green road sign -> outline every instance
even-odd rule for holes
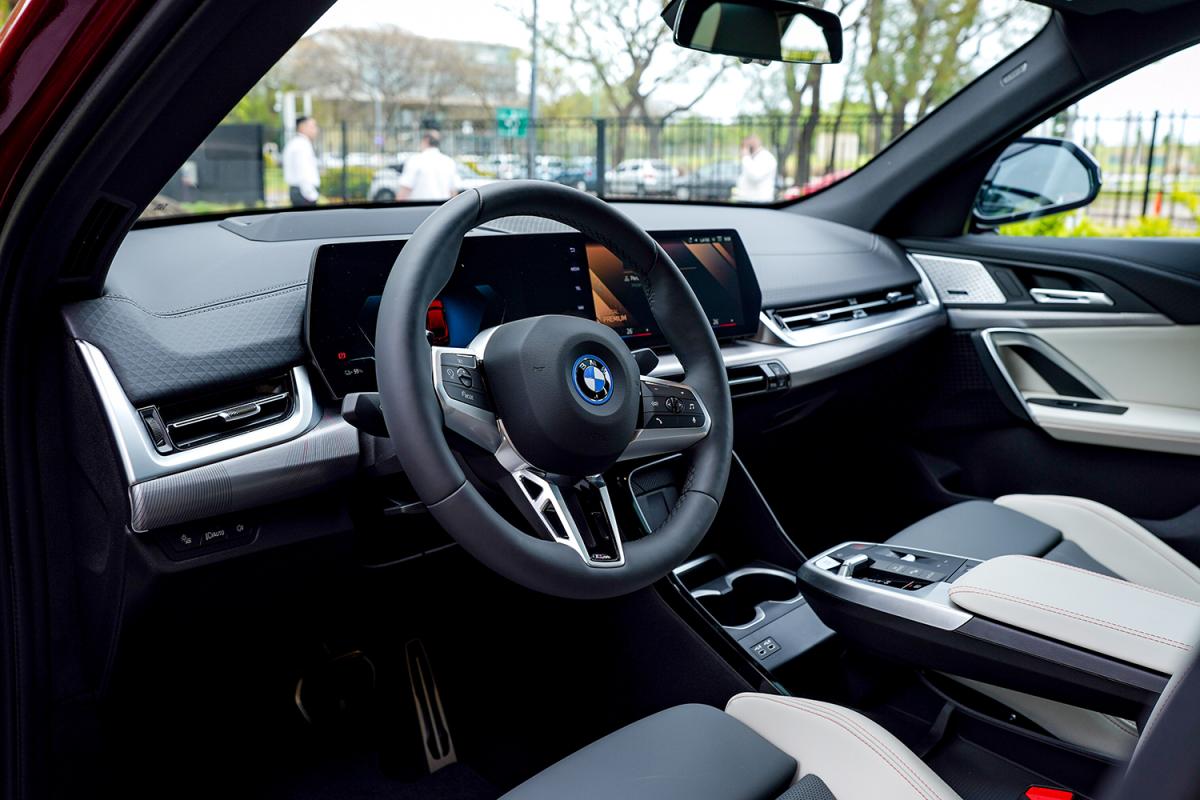
[[[524,138],[527,134],[528,118],[528,109],[524,107],[499,107],[496,112],[497,130],[498,135],[502,137]]]

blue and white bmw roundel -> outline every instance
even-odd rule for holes
[[[583,355],[576,360],[572,368],[573,383],[577,391],[586,402],[595,405],[601,405],[605,403],[611,398],[613,391],[612,377],[609,369],[603,360],[593,355]]]

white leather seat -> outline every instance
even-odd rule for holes
[[[542,771],[505,795],[502,800],[754,800],[801,797],[843,800],[958,800],[958,795],[900,741],[870,719],[845,707],[799,698],[747,693],[730,698],[724,713],[713,707],[697,705],[678,706],[641,719],[591,744]]]
[[[931,549],[987,559],[1002,554],[1034,555],[1115,576],[1134,583],[1200,603],[1200,568],[1131,518],[1101,503],[1070,496],[1018,494],[999,497],[993,504],[967,503],[940,512],[897,535],[891,542],[920,548],[925,540]],[[974,681],[955,679],[1005,705],[1060,739],[1121,759],[1128,758],[1138,741],[1138,727],[1130,721]],[[1007,509],[1042,524],[1050,538],[1035,546],[1037,531],[1005,536],[1012,526],[1001,509]],[[936,525],[942,515],[951,525]],[[988,505],[998,509],[989,516]],[[991,541],[978,541],[982,535]]]
[[[797,762],[796,780],[811,773],[821,779],[837,800],[875,800],[892,797],[896,800],[956,800],[960,796],[895,737],[866,717],[845,707],[801,698],[749,693],[735,695],[726,705],[726,712],[742,722]]]
[[[1200,568],[1129,517],[1103,504],[1082,498],[1069,496],[1020,494],[1000,497],[994,503],[1033,518],[1060,531],[1064,540],[1075,544],[1101,565],[1124,580],[1200,602]]]

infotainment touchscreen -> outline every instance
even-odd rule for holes
[[[508,321],[543,314],[571,314],[598,321],[613,328],[632,348],[664,345],[637,276],[606,249],[575,233],[516,235],[476,235],[464,240],[454,276],[429,310],[426,323],[434,345],[467,346],[479,331]],[[329,244],[318,247],[310,278],[306,327],[309,349],[335,395],[375,390],[374,332],[382,290],[403,244],[402,240]],[[761,300],[758,286],[736,231],[659,231],[651,234],[684,272],[720,339],[755,333]]]
[[[756,328],[760,300],[756,283],[748,273],[749,267],[735,232],[655,232],[653,236],[681,270],[696,294],[719,337],[746,331],[747,315],[752,318]],[[629,342],[637,341],[637,346],[662,343],[638,274],[600,244],[588,243],[587,250],[594,300],[596,320],[614,329]]]

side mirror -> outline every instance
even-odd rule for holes
[[[674,43],[680,46],[709,53],[734,56],[746,61],[777,61],[820,64],[840,63],[843,52],[842,24],[837,14],[792,0],[673,0],[662,13],[663,19],[674,29]]]
[[[989,171],[974,203],[973,216],[978,224],[989,227],[1046,216],[1086,206],[1096,198],[1102,185],[1101,170],[1096,160],[1087,150],[1072,142],[1059,138],[1022,137],[1007,147]]]

